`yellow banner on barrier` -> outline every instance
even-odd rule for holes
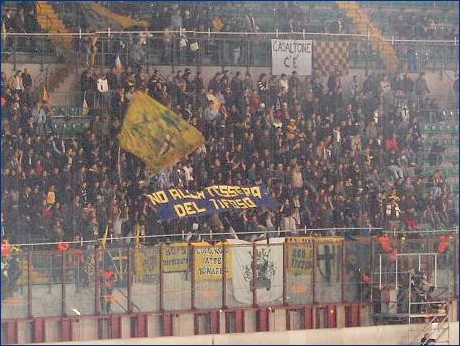
[[[136,250],[135,263],[135,273],[136,281],[146,283],[159,282],[160,264],[160,249],[159,245],[155,245],[157,246],[147,247]]]
[[[154,174],[164,168],[170,167],[181,158],[187,155],[204,143],[204,138],[198,130],[178,115],[160,103],[143,92],[136,91],[134,98],[128,107],[120,134],[118,135],[120,147],[143,160]]]
[[[193,243],[193,249],[195,269],[195,281],[216,280],[222,280],[224,274],[225,272],[226,278],[232,278],[232,259],[231,248],[227,242],[217,243],[213,246],[207,243],[203,242],[201,243]]]
[[[313,257],[314,245],[313,241],[316,239],[313,237],[286,237],[287,246],[287,260],[288,258],[287,270],[289,273],[296,274],[311,274],[313,267]]]
[[[176,243],[168,245],[163,243],[162,247],[161,256],[162,271],[166,273],[169,272],[183,272],[188,270],[189,262],[189,252],[188,243],[185,242],[181,243]]]

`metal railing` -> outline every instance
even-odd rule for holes
[[[360,303],[371,305],[376,298],[375,294],[380,287],[393,287],[395,282],[393,254],[383,248],[376,237],[357,237],[353,240],[346,240],[342,237],[313,237],[296,235],[292,237],[267,239],[250,243],[238,240],[195,242],[182,241],[135,247],[124,243],[119,239],[98,248],[81,246],[89,243],[73,243],[68,251],[27,249],[23,248],[3,257],[2,304],[2,319],[60,316],[71,316],[75,308],[83,315],[134,312],[187,311],[191,309],[225,309],[261,306],[296,306],[320,304]],[[458,278],[458,257],[457,236],[455,232],[449,240],[448,250],[435,256],[422,264],[429,274],[436,269],[440,274],[437,279],[437,288],[448,288],[440,293],[448,300],[457,296]],[[402,240],[390,237],[391,247],[401,253],[414,253],[437,252],[438,236],[434,234],[430,237]],[[114,272],[114,278],[108,287],[102,273],[106,269]],[[416,265],[408,261],[399,261],[399,272]],[[362,281],[362,276],[367,273],[371,281]]]
[[[14,44],[18,39],[34,42],[39,38],[46,43],[51,36],[72,36],[76,53],[74,64],[78,67],[83,67],[87,60],[83,42],[90,34],[99,36],[95,65],[102,70],[112,66],[118,55],[124,64],[134,66],[138,64],[143,66],[168,65],[174,70],[177,66],[185,65],[196,66],[211,66],[271,67],[271,50],[270,39],[310,39],[315,42],[326,41],[340,41],[348,43],[348,63],[350,68],[385,69],[386,67],[380,53],[381,42],[377,47],[372,47],[370,40],[372,36],[367,35],[297,32],[281,32],[277,31],[260,33],[242,32],[187,31],[181,30],[168,32],[172,36],[167,40],[164,31],[113,31],[109,29],[90,33],[79,32],[71,33],[29,33],[26,38],[23,34],[9,33],[4,34],[5,42],[14,42],[5,45],[2,53],[4,60],[15,61],[25,52],[23,45]],[[399,72],[416,72],[430,70],[440,71],[448,69],[458,69],[458,37],[450,40],[402,40],[388,39],[395,49],[400,61]],[[57,59],[56,52],[43,48],[39,52],[50,60]],[[198,42],[198,50],[192,50],[190,45]],[[146,45],[138,45],[140,37]]]

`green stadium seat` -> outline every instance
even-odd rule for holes
[[[77,116],[77,111],[76,107],[70,107],[68,111],[69,116],[73,117]]]
[[[432,124],[431,127],[431,131],[433,135],[437,135],[443,132],[444,128],[442,124]]]

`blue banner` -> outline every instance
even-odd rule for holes
[[[263,207],[268,208],[276,208],[280,203],[273,199],[268,192],[265,186],[261,185],[247,187],[228,185],[213,185],[198,191],[190,191],[185,189],[173,188],[161,190],[151,193],[145,195],[154,207],[160,219],[166,220],[217,213],[233,210],[238,210],[257,208]]]

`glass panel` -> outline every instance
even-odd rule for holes
[[[94,301],[95,293],[95,277],[94,273],[95,267],[95,249],[87,249],[79,246],[73,249],[70,249],[66,257],[65,266],[65,312],[69,317],[79,313],[83,315],[92,314],[96,312]]]
[[[345,241],[344,244],[345,257],[344,268],[344,301],[349,302],[367,302],[370,298],[371,273],[370,252],[370,238],[356,238],[356,241]]]
[[[134,276],[132,287],[132,303],[134,312],[141,311],[159,311],[160,307],[160,245],[156,245],[154,246],[133,250],[134,268],[133,272]]]
[[[128,296],[127,292],[128,278],[128,249],[121,245],[115,244],[111,244],[108,248],[101,252],[100,272],[98,278],[100,280],[99,284],[100,294],[101,313],[124,313],[128,311]]]
[[[2,256],[2,271],[1,288],[2,304],[1,315],[2,319],[9,318],[22,318],[27,317],[28,313],[28,253],[21,253],[17,251],[13,251],[10,256]]]
[[[161,250],[162,289],[163,299],[163,308],[166,310],[172,310],[191,309],[191,298],[192,272],[190,267],[191,257],[191,247],[186,243],[174,243],[170,244],[163,244]]]
[[[56,251],[50,251],[44,252],[34,251],[32,255],[32,315],[37,317],[50,316],[60,316],[62,313],[62,293],[64,273],[62,270],[63,266],[63,254]]]
[[[189,271],[183,272],[163,273],[163,306],[165,310],[178,310],[191,309],[191,275]]]

